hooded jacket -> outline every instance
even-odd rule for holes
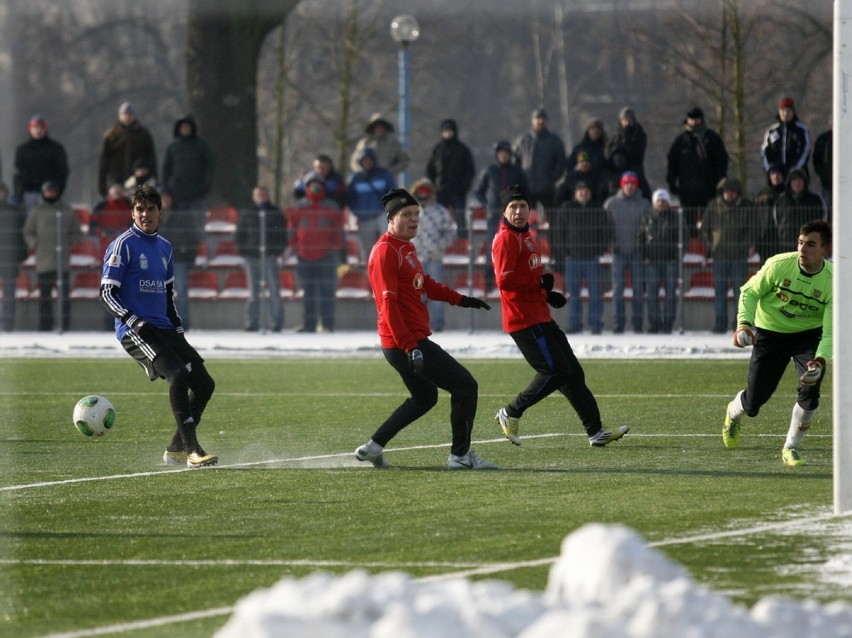
[[[821,197],[809,189],[809,180],[804,170],[792,170],[787,178],[785,192],[776,200],[774,210],[774,220],[776,225],[779,244],[778,249],[781,253],[796,250],[799,236],[799,230],[803,224],[818,219],[825,219],[826,215],[824,204]],[[804,189],[796,194],[790,187],[791,181],[796,178],[804,179]]]
[[[212,189],[215,166],[214,157],[208,143],[197,135],[197,127],[194,119],[190,114],[175,122],[173,133],[174,138],[167,148],[162,168],[162,184],[174,194],[175,208],[182,209],[188,208],[192,203],[203,199]],[[191,128],[191,133],[187,136],[180,135],[180,126],[186,122]]]

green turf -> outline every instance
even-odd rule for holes
[[[357,564],[381,563],[367,570],[401,569],[418,578],[494,563],[534,561],[558,556],[562,538],[589,521],[629,525],[689,569],[694,578],[749,604],[770,593],[852,602],[850,592],[818,582],[813,569],[831,557],[831,540],[806,525],[720,539],[718,533],[831,513],[831,380],[826,380],[823,407],[803,453],[809,465],[795,469],[782,466],[780,455],[796,384],[791,372],[759,417],[746,421],[740,450],[723,449],[720,432],[724,406],[745,381],[746,361],[588,361],[583,363],[607,424],[629,423],[633,428],[625,440],[602,449],[589,448],[579,423],[560,394],[543,401],[522,418],[520,449],[500,437],[492,415],[528,382],[532,372],[521,360],[464,361],[481,385],[474,449],[503,468],[495,472],[447,472],[449,398],[443,393],[435,410],[400,434],[387,449],[392,470],[376,470],[356,463],[350,454],[403,399],[403,386],[384,360],[208,361],[218,388],[199,433],[203,446],[221,457],[222,465],[209,470],[170,472],[159,461],[172,430],[165,383],[149,383],[130,360],[4,360],[0,375],[2,461],[0,487],[29,486],[0,492],[0,635],[26,638],[232,606],[244,594],[288,575],[303,576],[319,567],[281,562],[332,561],[322,569],[343,573]],[[91,393],[106,395],[117,408],[117,426],[100,440],[85,439],[71,424],[71,412],[78,398]],[[227,619],[221,616],[128,632],[131,636],[208,636]],[[549,572],[547,564],[490,574],[526,589],[543,590]],[[36,486],[32,484],[108,476],[105,480]],[[56,561],[113,561],[86,565]],[[698,534],[712,538],[677,543]]]

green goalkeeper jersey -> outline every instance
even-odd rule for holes
[[[832,263],[826,260],[820,272],[810,275],[805,273],[799,268],[797,252],[777,254],[768,259],[760,270],[743,285],[740,292],[737,320],[739,324],[746,324],[767,330],[787,334],[822,328],[822,336],[815,355],[829,361],[832,353],[832,279]]]

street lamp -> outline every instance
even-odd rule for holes
[[[399,133],[401,144],[405,150],[409,151],[408,92],[409,61],[408,44],[417,40],[420,34],[418,22],[412,15],[399,15],[392,20],[390,26],[390,33],[393,40],[400,44],[398,59],[399,87]],[[400,185],[404,187],[407,183],[407,171],[402,171],[399,177]]]

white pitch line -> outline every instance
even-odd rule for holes
[[[350,452],[283,458],[279,458],[224,464],[213,467],[196,469],[182,468],[166,468],[141,472],[77,478],[4,486],[0,486],[0,492],[8,492],[39,488],[112,480],[155,476],[164,474],[201,471],[220,471],[224,469],[307,462],[340,458],[346,459],[354,456]],[[399,447],[385,450],[386,455],[396,452],[444,448],[447,443]],[[533,435],[525,435],[523,440],[546,439],[544,438],[586,436],[581,433],[544,433]],[[630,439],[645,438],[670,438],[670,434],[639,433],[632,429]],[[678,434],[678,438],[716,438],[719,434],[701,433]],[[505,437],[473,441],[477,444],[503,443]],[[748,435],[754,438],[780,438],[781,434],[763,434]],[[808,438],[832,438],[831,434],[810,433]],[[523,470],[523,467],[509,469]]]

